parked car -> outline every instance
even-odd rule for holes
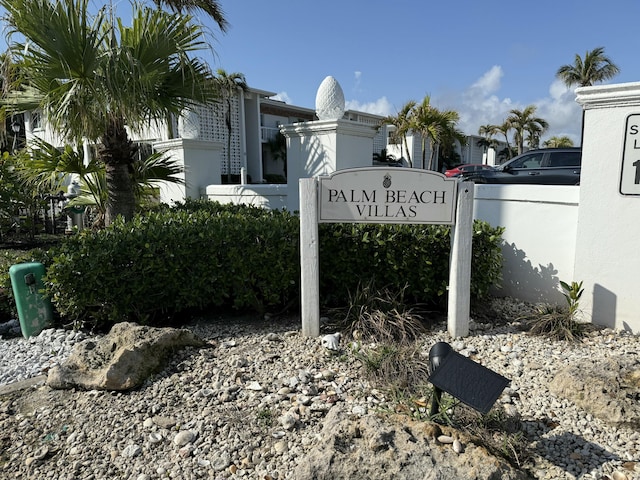
[[[581,163],[581,148],[549,148],[528,151],[514,158],[502,165],[492,170],[474,172],[461,175],[461,179],[478,183],[505,184],[530,184],[553,185],[578,185],[580,181]]]
[[[474,173],[480,171],[489,170],[493,170],[494,167],[488,165],[480,164],[462,164],[450,169],[449,169],[444,172],[445,176],[450,177],[457,177],[463,174],[469,174]]]

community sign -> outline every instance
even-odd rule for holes
[[[457,180],[448,178],[437,172],[407,168],[390,168],[374,167],[348,169],[338,171],[329,176],[319,177],[318,199],[319,209],[318,222],[390,223],[399,224],[455,224],[456,186]]]

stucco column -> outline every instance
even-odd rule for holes
[[[372,126],[346,120],[322,120],[318,121],[298,123],[281,127],[281,131],[287,140],[287,166],[289,209],[293,211],[299,209],[299,179],[331,174],[338,170],[357,167],[371,167],[373,160],[373,138],[376,134],[376,129]]]
[[[579,303],[584,319],[600,325],[631,330],[635,333],[640,331],[640,255],[637,250],[640,245],[640,184],[634,184],[633,170],[640,165],[633,165],[640,157],[640,82],[577,88],[577,102],[583,106],[585,114],[581,177],[574,278],[560,280],[569,281],[584,281],[584,293]],[[621,184],[623,167],[631,183],[625,187]]]
[[[221,184],[221,163],[222,143],[182,138],[154,142],[153,147],[155,151],[166,151],[169,157],[184,167],[184,171],[176,177],[180,177],[186,184],[180,185],[163,182],[160,186],[160,196],[162,202],[169,203],[176,201],[182,201],[186,198],[196,199],[201,197],[204,189],[207,185]]]

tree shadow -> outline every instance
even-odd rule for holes
[[[563,300],[562,294],[559,290],[560,280],[557,275],[558,271],[552,263],[534,266],[528,258],[525,252],[512,243],[503,242],[502,251],[504,263],[503,270],[503,284],[501,288],[503,294],[531,302],[559,302]]]

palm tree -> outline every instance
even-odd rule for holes
[[[40,139],[34,139],[30,153],[16,163],[16,174],[24,190],[44,195],[54,192],[64,191],[66,185],[70,183],[70,177],[74,176],[80,180],[81,194],[69,202],[69,207],[82,206],[95,210],[95,227],[102,227],[106,218],[108,201],[105,168],[101,161],[93,158],[85,165],[82,146],[75,148],[67,145],[60,149]],[[182,166],[167,156],[165,152],[145,152],[144,156],[140,151],[131,165],[131,176],[133,181],[136,204],[141,204],[151,196],[158,182],[178,184],[184,184],[184,180],[178,175],[184,171]]]
[[[517,155],[522,154],[524,150],[525,133],[530,133],[530,137],[534,146],[539,141],[539,137],[548,127],[548,122],[541,118],[534,116],[536,109],[535,105],[529,105],[522,110],[512,109],[507,119],[511,129],[515,130],[514,137],[514,142],[517,148]]]
[[[567,136],[553,136],[547,140],[542,145],[547,148],[569,147],[573,147],[574,145],[573,141]]]
[[[164,5],[176,12],[181,13],[185,12],[194,13],[201,11],[207,14],[210,18],[214,20],[222,32],[226,32],[228,27],[228,23],[218,2],[214,0],[154,0],[154,1],[158,7]]]
[[[416,105],[416,101],[408,101],[403,106],[396,116],[389,116],[384,119],[382,123],[394,126],[395,128],[392,132],[392,139],[397,143],[401,143],[402,147],[406,153],[407,157],[407,163],[409,167],[412,167],[412,162],[411,153],[408,147],[407,136],[411,128],[410,125],[410,119],[412,112]]]
[[[421,138],[421,168],[425,170],[426,164],[426,144],[429,140],[429,148],[430,152],[434,150],[436,140],[439,136],[439,124],[440,120],[437,109],[430,105],[430,96],[426,95],[421,104],[415,106],[411,113],[410,120],[410,124],[411,130],[419,134]]]
[[[512,127],[508,119],[500,125],[496,125],[496,133],[500,133],[505,137],[506,148],[501,151],[501,156],[505,156],[509,159],[512,158],[512,148],[509,142],[509,133]]]
[[[575,55],[574,63],[561,66],[556,73],[556,77],[563,81],[568,88],[577,85],[582,87],[589,86],[608,80],[616,76],[621,71],[604,52],[604,47],[598,47],[594,49],[586,52],[583,59],[579,54]],[[582,117],[582,124],[581,131],[583,133],[585,112],[583,108]],[[581,132],[581,141],[583,134]]]
[[[497,144],[497,140],[491,137],[500,131],[497,125],[490,124],[486,124],[480,126],[478,130],[478,134],[483,136],[483,138],[477,141],[477,145],[483,148],[485,158],[489,148],[495,148]]]
[[[137,148],[129,138],[127,128],[135,131],[170,117],[196,105],[212,103],[217,97],[210,70],[203,62],[190,56],[195,51],[204,47],[203,30],[193,23],[190,16],[172,13],[134,4],[132,26],[127,28],[119,18],[113,18],[103,9],[93,16],[88,13],[88,0],[63,0],[53,3],[46,0],[0,0],[0,5],[6,9],[11,30],[20,34],[8,47],[20,70],[20,82],[15,82],[2,103],[14,112],[41,110],[49,126],[70,144],[77,145],[87,140],[98,144],[98,158],[105,166],[108,201],[105,221],[108,226],[119,214],[128,220],[134,215],[135,199],[131,171]]]
[[[227,174],[227,182],[231,184],[231,146],[232,124],[232,101],[239,90],[246,91],[248,88],[244,75],[240,73],[234,73],[228,74],[224,69],[218,69],[214,81],[216,86],[219,90],[221,101],[223,105],[225,124],[227,128],[227,148],[226,152]]]
[[[450,110],[443,111],[438,111],[439,115],[439,134],[435,141],[434,149],[431,148],[429,164],[429,169],[439,171],[440,169],[440,157],[444,155],[451,159],[456,153],[456,144],[463,146],[467,144],[467,137],[461,130],[456,127],[459,120],[459,115],[456,111]],[[435,157],[438,152],[438,158]]]
[[[459,114],[451,110],[440,110],[430,104],[430,96],[427,95],[420,104],[414,107],[410,119],[410,126],[412,131],[420,134],[421,138],[422,163],[421,167],[425,169],[426,157],[426,142],[429,141],[429,161],[426,169],[432,170],[434,167],[436,152],[440,144],[446,138],[464,138],[463,134],[457,130],[456,125],[459,120]]]

